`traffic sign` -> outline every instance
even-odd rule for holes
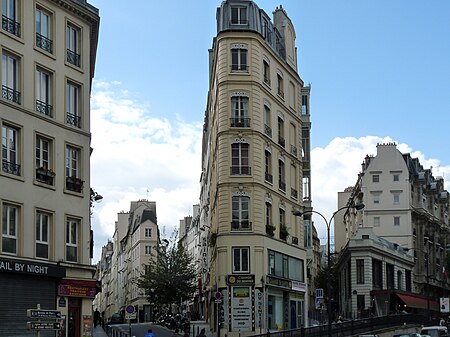
[[[44,322],[38,321],[34,322],[27,322],[27,327],[28,329],[43,330],[60,330],[61,328],[61,323],[59,322]]]
[[[125,310],[125,319],[131,320],[132,319],[136,319],[136,315],[135,308],[133,305],[128,305]]]
[[[60,319],[61,317],[61,312],[57,310],[49,310],[31,309],[27,309],[27,317],[30,318],[41,318],[56,319]]]

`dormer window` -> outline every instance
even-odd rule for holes
[[[245,25],[248,23],[247,16],[247,8],[245,7],[232,7],[231,10],[231,24],[244,25]]]

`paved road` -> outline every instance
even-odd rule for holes
[[[164,327],[158,325],[154,325],[149,323],[137,323],[135,324],[131,324],[131,332],[131,336],[139,337],[143,337],[147,332],[150,327],[153,331],[154,335],[157,337],[170,337],[174,336],[175,337],[174,332]],[[129,324],[118,324],[113,326],[113,328],[127,333],[129,332],[130,328]],[[182,335],[177,335],[180,337]],[[93,337],[97,337],[96,335]]]

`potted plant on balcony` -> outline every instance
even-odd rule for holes
[[[43,182],[49,184],[53,184],[53,179],[56,175],[56,173],[51,169],[49,169],[45,167],[40,167],[36,169],[36,178],[39,182]]]
[[[274,235],[274,234],[276,227],[270,224],[266,224],[266,234],[267,234],[273,237]]]
[[[279,234],[280,238],[281,239],[286,241],[288,236],[289,236],[289,234],[286,224],[280,224],[280,230]]]

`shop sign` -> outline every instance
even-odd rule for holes
[[[254,285],[255,283],[255,275],[251,274],[249,275],[227,275],[227,280],[226,280],[228,285]]]
[[[94,298],[97,292],[96,281],[92,281],[70,280],[61,280],[58,286],[58,296],[82,297],[89,298]]]
[[[6,272],[36,275],[42,276],[57,277],[65,277],[66,273],[65,268],[53,265],[40,263],[36,263],[27,261],[20,260],[6,259],[0,259],[0,272]]]
[[[279,287],[291,289],[291,281],[284,279],[278,278],[271,276],[267,276],[266,279],[266,283],[270,285]]]
[[[296,291],[300,291],[305,292],[306,290],[306,284],[302,282],[296,281],[292,281],[292,290]]]
[[[252,300],[250,294],[250,287],[232,287],[232,329],[235,331],[252,331]]]

